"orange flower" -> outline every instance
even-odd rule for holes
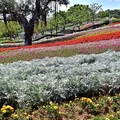
[[[83,97],[81,100],[85,102],[92,103],[92,100],[89,98]]]

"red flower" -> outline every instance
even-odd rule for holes
[[[78,38],[77,38],[70,40],[61,41],[49,43],[46,43],[34,44],[30,46],[22,46],[14,47],[4,48],[0,48],[0,52],[10,50],[15,50],[23,48],[32,48],[45,47],[56,46],[65,45],[78,44],[79,43],[92,42],[104,40],[116,39],[120,38],[120,31],[116,31],[118,32],[114,32],[102,34],[91,36],[85,36]]]

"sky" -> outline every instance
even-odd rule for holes
[[[89,5],[93,3],[99,3],[97,4],[102,5],[102,9],[104,10],[108,10],[108,9],[112,10],[116,9],[120,9],[120,0],[69,0],[70,3],[67,7],[66,9],[66,6],[62,5],[60,8],[60,10],[65,10],[65,11],[71,7],[69,6],[73,6],[74,4],[78,4]]]

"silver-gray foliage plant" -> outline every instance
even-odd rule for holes
[[[85,54],[78,55],[71,57],[57,57],[49,58],[47,57],[43,59],[38,59],[30,61],[20,61],[12,63],[4,64],[0,64],[0,99],[1,103],[0,104],[7,104],[11,101],[17,103],[19,107],[23,107],[31,105],[31,106],[35,106],[41,104],[39,103],[46,102],[52,100],[59,102],[63,100],[68,99],[73,96],[82,95],[88,95],[95,94],[100,92],[104,94],[107,93],[116,93],[119,91],[120,87],[120,52],[116,52],[111,50],[108,51],[100,54],[96,54],[84,55]]]

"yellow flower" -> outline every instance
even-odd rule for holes
[[[6,109],[2,107],[1,110],[2,111]]]
[[[14,108],[12,107],[8,108],[13,112],[14,112]]]
[[[69,101],[70,105],[72,102],[73,101]]]
[[[53,105],[53,102],[51,100],[49,104],[52,105]]]
[[[4,114],[8,111],[5,110],[3,110],[2,113]]]
[[[31,116],[32,115],[28,115],[29,119]]]
[[[54,110],[58,110],[58,106],[54,106],[54,108],[53,106]]]
[[[111,120],[109,118],[105,118],[105,120]]]
[[[4,106],[3,104],[2,108],[6,108],[5,104]]]
[[[108,101],[111,102],[112,100],[112,98],[111,97],[107,97]]]
[[[6,109],[10,109],[11,107],[12,106],[8,105],[7,104]]]
[[[80,100],[85,101],[88,99],[86,97],[81,97],[83,98]]]
[[[6,106],[2,106],[1,111],[6,110]]]
[[[81,100],[85,102],[92,103],[92,100],[90,98],[82,97],[82,99]]]
[[[19,117],[18,116],[17,114],[12,114],[11,116],[15,118]]]
[[[3,107],[2,106],[1,111],[5,110],[9,110],[13,112],[14,112],[14,108],[9,105],[5,106],[4,104]]]
[[[97,107],[100,105],[98,104],[93,105],[96,107]]]
[[[45,106],[42,107],[45,108]]]
[[[29,115],[25,118],[28,120],[32,117]]]
[[[26,119],[29,120],[29,117],[27,115]]]
[[[115,113],[120,114],[120,111],[118,111]]]
[[[24,114],[25,115],[27,115],[26,111]]]
[[[92,103],[92,100],[88,98],[87,101],[87,102]]]
[[[59,111],[58,112],[59,115],[63,114],[63,112]]]
[[[68,105],[70,104],[65,104],[66,107],[70,106]]]

